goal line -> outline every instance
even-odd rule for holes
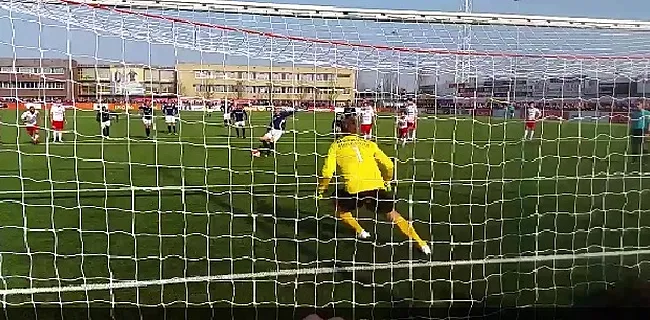
[[[139,288],[144,287],[187,283],[227,281],[282,277],[294,277],[308,275],[317,275],[386,270],[418,268],[428,268],[462,266],[520,263],[531,263],[551,261],[560,261],[614,257],[650,255],[650,249],[642,250],[620,250],[616,251],[568,254],[524,256],[509,258],[492,258],[468,260],[416,262],[384,263],[371,265],[293,269],[250,273],[239,273],[205,276],[201,276],[152,280],[117,281],[113,282],[52,287],[32,288],[17,288],[0,290],[0,295],[6,300],[6,296],[52,293],[94,291]]]

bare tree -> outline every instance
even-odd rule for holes
[[[235,86],[234,89],[236,94],[236,98],[239,99],[243,99],[245,92],[245,88],[242,81],[238,81]]]
[[[381,81],[379,91],[382,98],[388,93],[388,97],[392,97],[392,95],[399,92],[398,83],[398,74],[395,72],[390,72],[384,75],[383,74]]]
[[[204,89],[201,93],[201,97],[207,100],[210,100],[214,98],[215,94],[215,88],[213,79],[206,79],[202,82],[202,86],[203,84],[205,91]]]

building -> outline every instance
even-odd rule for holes
[[[73,76],[76,65],[76,61],[67,59],[24,59],[0,58],[0,97],[11,97],[26,100],[51,101],[54,100],[72,100],[75,94],[75,89]]]
[[[180,95],[184,97],[195,97],[205,99],[221,99],[267,101],[282,102],[307,101],[334,102],[341,102],[353,100],[356,78],[355,72],[351,69],[324,67],[287,67],[208,65],[187,64],[178,64],[177,73]]]
[[[153,97],[176,95],[177,91],[176,74],[174,68],[113,65],[79,65],[76,69],[76,79],[78,83],[78,99],[113,98],[138,97],[155,96]]]
[[[484,100],[488,98],[493,98],[504,101],[509,101],[530,98],[533,90],[533,85],[526,78],[512,78],[504,77],[502,78],[490,78],[482,80],[474,78],[465,83],[451,84],[456,88],[458,97],[465,98],[477,98],[480,100]]]

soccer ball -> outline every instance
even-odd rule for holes
[[[260,157],[261,154],[259,150],[255,149],[251,151],[251,153],[253,157]]]

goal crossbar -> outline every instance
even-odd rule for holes
[[[304,18],[335,19],[368,20],[380,22],[389,22],[396,21],[414,23],[489,25],[541,27],[604,29],[625,29],[641,31],[650,31],[650,21],[630,20],[620,20],[597,18],[561,17],[533,15],[526,15],[452,12],[409,10],[364,9],[327,6],[303,5],[211,0],[132,0],[127,1],[117,0],[22,0],[21,2],[36,2],[50,4],[83,4],[93,6],[107,6],[115,8],[140,9],[180,10],[206,12],[220,12],[225,13]]]

